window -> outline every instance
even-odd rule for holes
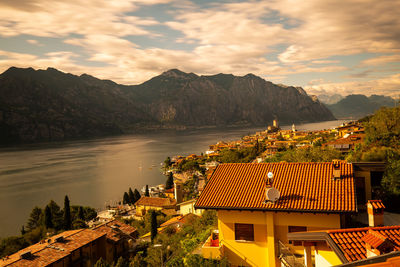
[[[288,226],[288,231],[289,233],[298,232],[303,232],[307,231],[307,227],[301,226]],[[302,244],[302,242],[300,241],[291,241],[290,243],[295,246],[301,246]]]
[[[245,224],[235,223],[235,240],[241,240],[250,241],[254,241],[254,225],[252,224]]]

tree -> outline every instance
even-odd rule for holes
[[[108,263],[102,258],[100,258],[94,265],[94,267],[112,267],[112,265]]]
[[[123,199],[123,204],[129,204],[130,203],[130,199],[128,193],[126,192],[124,192]]]
[[[64,229],[67,230],[71,229],[72,223],[71,217],[70,202],[68,197],[66,194],[64,201]]]
[[[155,211],[153,209],[151,212],[151,237],[152,243],[157,234],[157,216]]]
[[[78,218],[81,220],[85,220],[84,211],[82,206],[79,206],[78,211]]]
[[[150,196],[149,191],[148,185],[146,185],[145,194],[146,197],[149,197]]]
[[[35,206],[31,212],[30,216],[27,223],[27,227],[28,231],[31,231],[36,228],[40,226],[41,222],[42,214],[42,209],[36,206]]]
[[[50,207],[47,205],[45,209],[45,227],[48,228],[53,228],[52,215]]]
[[[133,192],[131,188],[129,188],[128,194],[129,198],[129,202],[130,204],[134,204],[135,202],[135,200]]]
[[[58,205],[55,201],[51,200],[48,205],[49,208],[51,213],[52,220],[52,224],[54,229],[59,230],[63,229],[64,225],[63,217],[63,213]]]
[[[134,193],[134,198],[135,200],[133,204],[137,202],[141,197],[141,195],[139,191],[135,188]]]
[[[174,173],[170,172],[169,171],[168,176],[166,183],[166,189],[170,189],[174,187],[173,174]]]
[[[26,233],[24,225],[22,225],[21,230],[21,235],[24,235]]]
[[[123,258],[124,257],[119,257],[118,261],[117,262],[114,266],[115,267],[129,267],[129,265],[128,261]]]
[[[169,156],[168,156],[164,162],[164,165],[167,169],[171,164],[171,160]]]

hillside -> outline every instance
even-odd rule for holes
[[[122,85],[106,80],[101,80],[86,74],[79,76],[64,73],[52,68],[46,70],[22,69],[13,67],[0,75],[0,139],[2,143],[19,142],[29,142],[45,140],[56,140],[128,133],[162,128],[179,129],[190,127],[245,125],[265,125],[276,117],[283,123],[323,121],[334,119],[332,113],[315,98],[309,97],[302,88],[279,86],[251,74],[242,77],[224,74],[209,76],[201,76],[191,73],[185,73],[178,70],[170,70],[139,85],[129,86]]]
[[[396,101],[391,97],[379,95],[372,95],[369,97],[362,95],[356,94],[358,95],[349,95],[335,104],[326,106],[331,110],[335,117],[340,118],[344,118],[357,119],[372,114],[382,106],[393,107]]]

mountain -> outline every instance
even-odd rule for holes
[[[327,106],[337,118],[347,118],[356,119],[372,114],[382,106],[393,107],[395,104],[395,100],[391,97],[379,95],[372,95],[369,97],[359,94],[355,94],[353,95],[349,95],[335,104],[327,105]]]
[[[329,120],[335,119],[332,114],[316,97],[309,97],[301,87],[279,86],[254,75],[250,74],[241,77],[228,74],[220,74],[209,76],[201,76],[172,69],[139,85],[128,86],[118,84],[108,80],[101,80],[86,74],[79,76],[64,73],[52,68],[45,70],[24,69],[12,67],[0,75],[0,139],[2,143],[57,140],[127,133],[152,129],[242,125],[265,125],[277,117],[281,123],[306,122]]]
[[[317,96],[320,101],[325,104],[334,104],[338,102],[344,98],[342,95],[338,94],[329,95],[325,94],[322,94]]]

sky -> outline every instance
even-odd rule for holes
[[[400,95],[400,0],[297,0],[239,1],[141,0],[0,0],[0,73],[12,66],[44,69],[51,67],[78,75],[86,73],[102,79],[109,79],[122,84],[139,84],[172,68],[201,75],[211,75],[219,73],[230,73],[238,76],[252,73],[275,83],[304,87],[309,94],[342,94],[375,94],[396,96]]]

